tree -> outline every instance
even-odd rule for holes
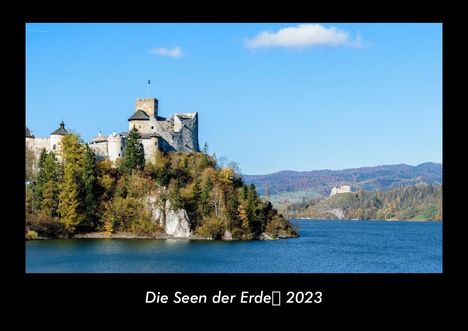
[[[82,221],[80,213],[80,194],[82,191],[81,185],[85,156],[85,146],[77,135],[71,134],[67,134],[62,138],[61,145],[61,150],[63,158],[63,179],[60,186],[59,203],[59,212],[60,220],[69,233],[73,233],[78,225]]]
[[[40,213],[45,217],[52,218],[57,216],[58,200],[60,174],[59,165],[53,152],[47,153],[43,148],[39,159],[37,173],[35,180],[28,192],[28,209],[30,212],[35,214]]]
[[[143,145],[141,142],[141,137],[138,130],[134,126],[130,131],[127,139],[127,143],[125,149],[125,155],[121,164],[121,170],[125,173],[129,173],[133,170],[140,170],[144,169],[145,163],[145,158]]]
[[[73,164],[69,163],[64,166],[64,174],[63,181],[61,185],[61,191],[59,197],[59,208],[60,220],[64,225],[66,230],[72,233],[80,222],[79,207],[79,188],[78,188],[76,172]]]
[[[207,176],[205,182],[202,186],[199,203],[198,210],[199,208],[199,212],[202,217],[206,217],[210,215],[212,211],[212,206],[210,203],[210,197],[211,191],[213,188],[213,183],[210,176]],[[204,171],[207,172],[209,171]]]
[[[203,148],[203,153],[206,154],[208,154],[209,148],[208,144],[207,143],[206,141]]]
[[[47,178],[44,167],[45,161],[47,154],[46,150],[43,148],[40,155],[38,162],[38,166],[37,173],[35,180],[33,194],[34,198],[33,199],[34,202],[32,208],[34,210],[40,210],[40,208],[43,196],[43,192],[44,186],[47,181]]]
[[[82,203],[81,206],[82,221],[80,223],[80,227],[84,230],[95,230],[98,226],[99,216],[98,209],[100,188],[98,183],[97,164],[96,156],[89,146],[86,145],[84,155],[84,164],[82,173],[80,199]]]
[[[25,157],[26,163],[26,179],[27,181],[31,181],[33,179],[34,175],[35,159],[34,152],[31,148],[27,147],[26,148],[26,153]]]
[[[54,217],[58,216],[58,206],[59,200],[58,198],[59,194],[59,190],[60,172],[58,163],[53,152],[49,152],[45,157],[43,164],[43,172],[45,181],[42,186],[42,199],[40,207],[41,213],[49,217]]]

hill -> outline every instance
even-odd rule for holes
[[[26,167],[32,170],[26,189],[26,226],[25,233],[27,239],[48,238],[64,238],[99,233],[100,237],[119,236],[123,233],[148,237],[170,236],[180,238],[237,240],[272,239],[299,236],[292,225],[268,202],[259,197],[254,185],[246,185],[234,168],[220,166],[214,157],[206,153],[195,153],[155,151],[147,163],[139,131],[134,128],[129,133],[123,157],[116,160],[115,164],[108,159],[99,159],[91,148],[76,134],[65,134],[61,141],[57,153],[43,149],[36,165],[31,164]],[[32,162],[35,158],[27,157],[26,162]],[[27,149],[25,153],[29,156],[33,152]]]
[[[429,185],[425,186],[411,186],[395,188],[385,191],[374,191],[370,192],[361,190],[355,193],[341,193],[325,199],[317,199],[300,203],[292,204],[287,207],[289,216],[295,218],[342,219],[381,219],[404,220],[442,220],[442,187],[439,185]]]
[[[413,166],[405,164],[391,165],[384,165],[372,167],[365,167],[341,170],[319,170],[298,172],[286,170],[271,174],[261,175],[243,175],[244,181],[248,184],[254,183],[259,194],[273,196],[286,192],[308,191],[309,192],[313,191],[324,197],[328,197],[333,187],[343,185],[350,185],[353,192],[362,189],[368,191],[377,190],[381,190],[385,191],[396,187],[405,186],[413,186],[431,184],[438,185],[442,183],[442,164],[428,162]]]

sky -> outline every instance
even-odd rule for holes
[[[159,115],[168,117],[175,112],[199,112],[199,146],[207,142],[210,153],[238,163],[243,174],[265,174],[283,170],[307,171],[321,169],[341,169],[388,164],[442,162],[442,24],[376,24],[306,23],[218,23],[162,24],[26,23],[26,124],[36,137],[48,137],[64,119],[66,126],[88,141],[100,131],[104,134],[127,131],[129,118],[135,110],[135,99],[142,97],[156,97],[159,101]]]

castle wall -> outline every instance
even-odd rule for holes
[[[51,145],[50,138],[26,138],[26,147],[32,150],[36,159],[37,160],[38,160],[43,149],[44,149],[48,152],[50,152],[51,148],[50,149]]]
[[[108,142],[106,141],[102,141],[104,142],[91,143],[87,145],[90,147],[99,159],[105,159],[109,157],[108,148]]]
[[[152,160],[152,156],[153,156],[155,152],[157,147],[156,144],[156,139],[141,139],[142,144],[144,148],[145,158],[148,161]]]
[[[129,131],[135,126],[139,132],[148,136],[153,133],[157,133],[160,137],[154,137],[142,139],[146,160],[151,160],[154,153],[158,148],[165,151],[199,152],[198,133],[198,113],[177,113],[167,120],[158,116],[158,100],[154,98],[136,99],[136,110],[140,109],[146,112],[150,116],[150,120],[143,120],[129,121]],[[118,135],[114,133],[108,137],[106,142],[104,137],[100,134],[88,146],[94,151],[98,158],[107,158],[113,162],[124,155],[126,140],[123,136]],[[26,137],[26,147],[34,151],[34,156],[38,159],[43,148],[48,152],[55,151],[60,161],[60,142],[63,136],[56,134],[49,137],[51,138],[38,138]]]
[[[167,143],[172,144],[173,140],[173,136],[171,124],[165,121],[157,121],[155,128],[156,131]]]
[[[51,135],[50,138],[50,150],[55,151],[53,152],[58,153],[61,147],[60,143],[63,136],[61,135]]]
[[[111,161],[114,162],[119,158],[123,156],[124,152],[124,143],[122,137],[118,135],[110,135],[108,138],[108,156]]]
[[[129,131],[135,126],[141,134],[142,133],[150,133],[154,132],[155,122],[156,121],[142,120],[131,120],[133,121],[129,121]],[[153,129],[150,128],[153,126]]]
[[[330,197],[331,197],[337,194],[342,193],[347,193],[351,192],[351,190],[350,186],[347,185],[343,185],[339,187],[333,187],[331,192]]]
[[[173,145],[175,149],[179,151],[190,152],[195,152],[199,151],[198,136],[198,114],[197,113],[193,114],[181,114],[183,115],[192,117],[193,118],[179,119],[180,125],[178,132],[174,132],[174,141]],[[174,118],[178,118],[178,116],[174,116]],[[176,121],[175,119],[174,123],[175,125]]]

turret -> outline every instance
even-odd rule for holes
[[[155,159],[156,153],[159,148],[159,140],[160,136],[156,133],[154,133],[150,135],[150,146],[149,144],[147,159],[149,159],[150,162],[154,164],[156,159],[156,157]]]
[[[60,143],[62,138],[67,134],[69,133],[65,128],[65,124],[62,120],[59,127],[59,128],[52,132],[50,136],[50,150],[56,152],[59,150]]]
[[[108,142],[108,150],[109,160],[113,162],[115,162],[118,158],[123,156],[123,149],[124,147],[122,141],[122,137],[114,132],[110,135],[109,135],[107,140]]]

